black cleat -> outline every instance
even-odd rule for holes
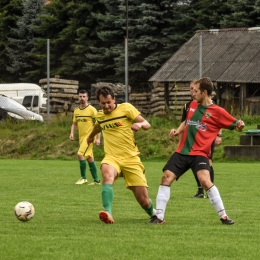
[[[198,191],[197,194],[194,195],[193,198],[205,198],[204,195],[205,194]]]
[[[156,215],[154,216],[152,216],[150,222],[149,220],[148,224],[164,224],[165,223],[165,219],[162,220],[158,219]]]
[[[223,223],[222,224],[230,225],[234,224],[234,221],[226,216],[224,217],[223,217],[219,220]]]

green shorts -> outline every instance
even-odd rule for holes
[[[138,156],[132,158],[122,159],[115,158],[111,156],[107,155],[106,155],[102,161],[101,164],[107,164],[114,167],[118,173],[118,177],[124,177],[125,181],[125,184],[127,188],[131,186],[141,186],[148,187],[146,178],[145,173],[145,169],[143,164]]]

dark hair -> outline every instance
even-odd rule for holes
[[[209,97],[212,93],[213,89],[213,84],[211,80],[209,79],[211,78],[205,77],[203,78],[202,78],[196,81],[195,84],[199,84],[199,87],[201,91],[202,91],[206,90]]]
[[[99,102],[101,100],[99,99],[100,95],[101,95],[106,98],[109,95],[111,95],[112,99],[116,98],[115,97],[115,96],[114,92],[112,88],[108,86],[101,86],[103,87],[99,87],[96,92],[96,97]]]
[[[88,92],[86,90],[82,89],[83,90],[79,90],[78,94],[86,94],[88,97]]]

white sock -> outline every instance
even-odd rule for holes
[[[160,218],[158,219],[162,220],[164,219],[165,209],[166,211],[166,206],[170,198],[170,188],[171,187],[167,186],[160,185],[158,191],[157,197],[156,198],[156,202],[157,218]]]
[[[218,190],[216,186],[214,184],[211,188],[206,191],[208,195],[210,201],[213,206],[217,212],[220,218],[224,216],[227,216],[223,203]]]

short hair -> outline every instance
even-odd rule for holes
[[[206,90],[208,95],[210,96],[212,94],[213,88],[213,84],[211,80],[209,79],[211,78],[205,77],[200,79],[199,78],[196,82],[195,80],[195,84],[199,84],[199,87],[201,91],[202,91]]]
[[[112,95],[111,96],[114,100],[115,96],[114,92],[112,88],[108,86],[102,86],[98,88],[96,92],[96,97],[99,102],[101,100],[99,99],[100,95],[101,95],[106,98],[108,95]]]
[[[82,89],[83,90],[79,90],[78,94],[86,94],[88,97],[88,92],[86,90]]]

